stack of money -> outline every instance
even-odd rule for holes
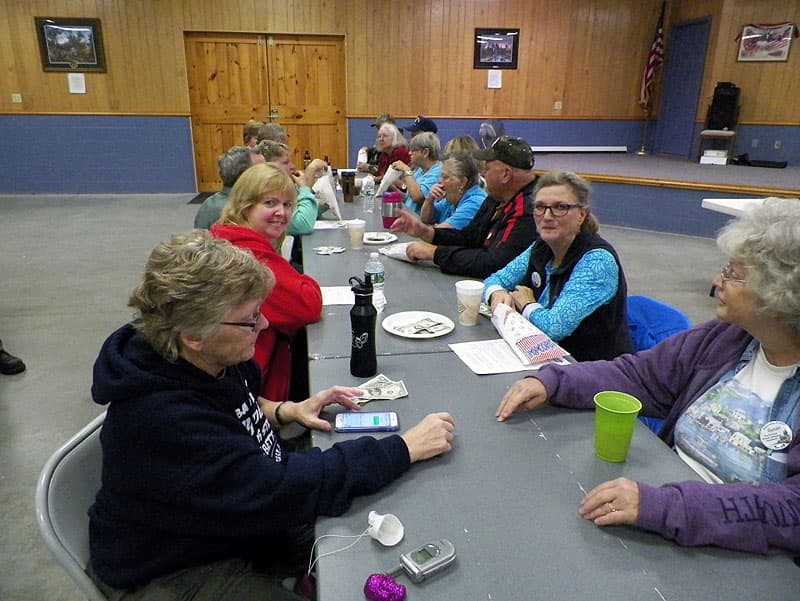
[[[403,381],[393,381],[383,374],[380,374],[358,386],[365,393],[360,397],[353,400],[362,405],[372,400],[392,400],[408,396],[408,391]]]

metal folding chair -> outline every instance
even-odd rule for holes
[[[38,525],[43,538],[61,566],[70,576],[89,601],[107,601],[107,597],[101,592],[85,571],[89,561],[89,519],[87,513],[101,484],[102,454],[99,435],[105,416],[103,412],[79,432],[52,455],[43,468],[37,484],[35,502]]]

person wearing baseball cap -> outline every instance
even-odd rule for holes
[[[374,127],[379,128],[382,124],[387,122],[395,124],[394,118],[390,114],[382,114],[375,119],[374,123],[370,124],[370,127]]]
[[[537,176],[533,170],[534,158],[529,144],[521,138],[503,136],[489,148],[472,152],[475,158],[486,162],[484,174],[488,196],[470,223],[461,230],[438,228],[425,224],[412,212],[402,209],[391,230],[421,238],[418,242],[409,245],[406,251],[408,258],[414,261],[432,261],[438,265],[442,272],[483,279],[503,267],[532,244],[537,233],[533,215],[533,191]]]
[[[408,125],[405,129],[410,133],[412,138],[422,132],[438,133],[438,128],[435,122],[431,119],[419,115],[412,124]]]

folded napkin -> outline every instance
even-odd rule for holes
[[[403,175],[403,172],[394,168],[390,166],[387,170],[382,179],[375,196],[382,196],[389,188],[393,184]]]
[[[427,260],[423,261],[414,261],[408,258],[406,251],[407,247],[414,242],[402,242],[385,246],[379,248],[378,252],[390,258],[404,261],[428,267],[439,267],[432,261]]]

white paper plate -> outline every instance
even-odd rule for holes
[[[425,311],[408,311],[394,314],[386,317],[382,322],[382,327],[389,333],[406,338],[419,339],[433,338],[445,335],[453,331],[455,327],[454,322],[444,315]]]
[[[396,235],[389,232],[365,232],[363,240],[365,244],[388,244],[394,242],[398,239]]]

